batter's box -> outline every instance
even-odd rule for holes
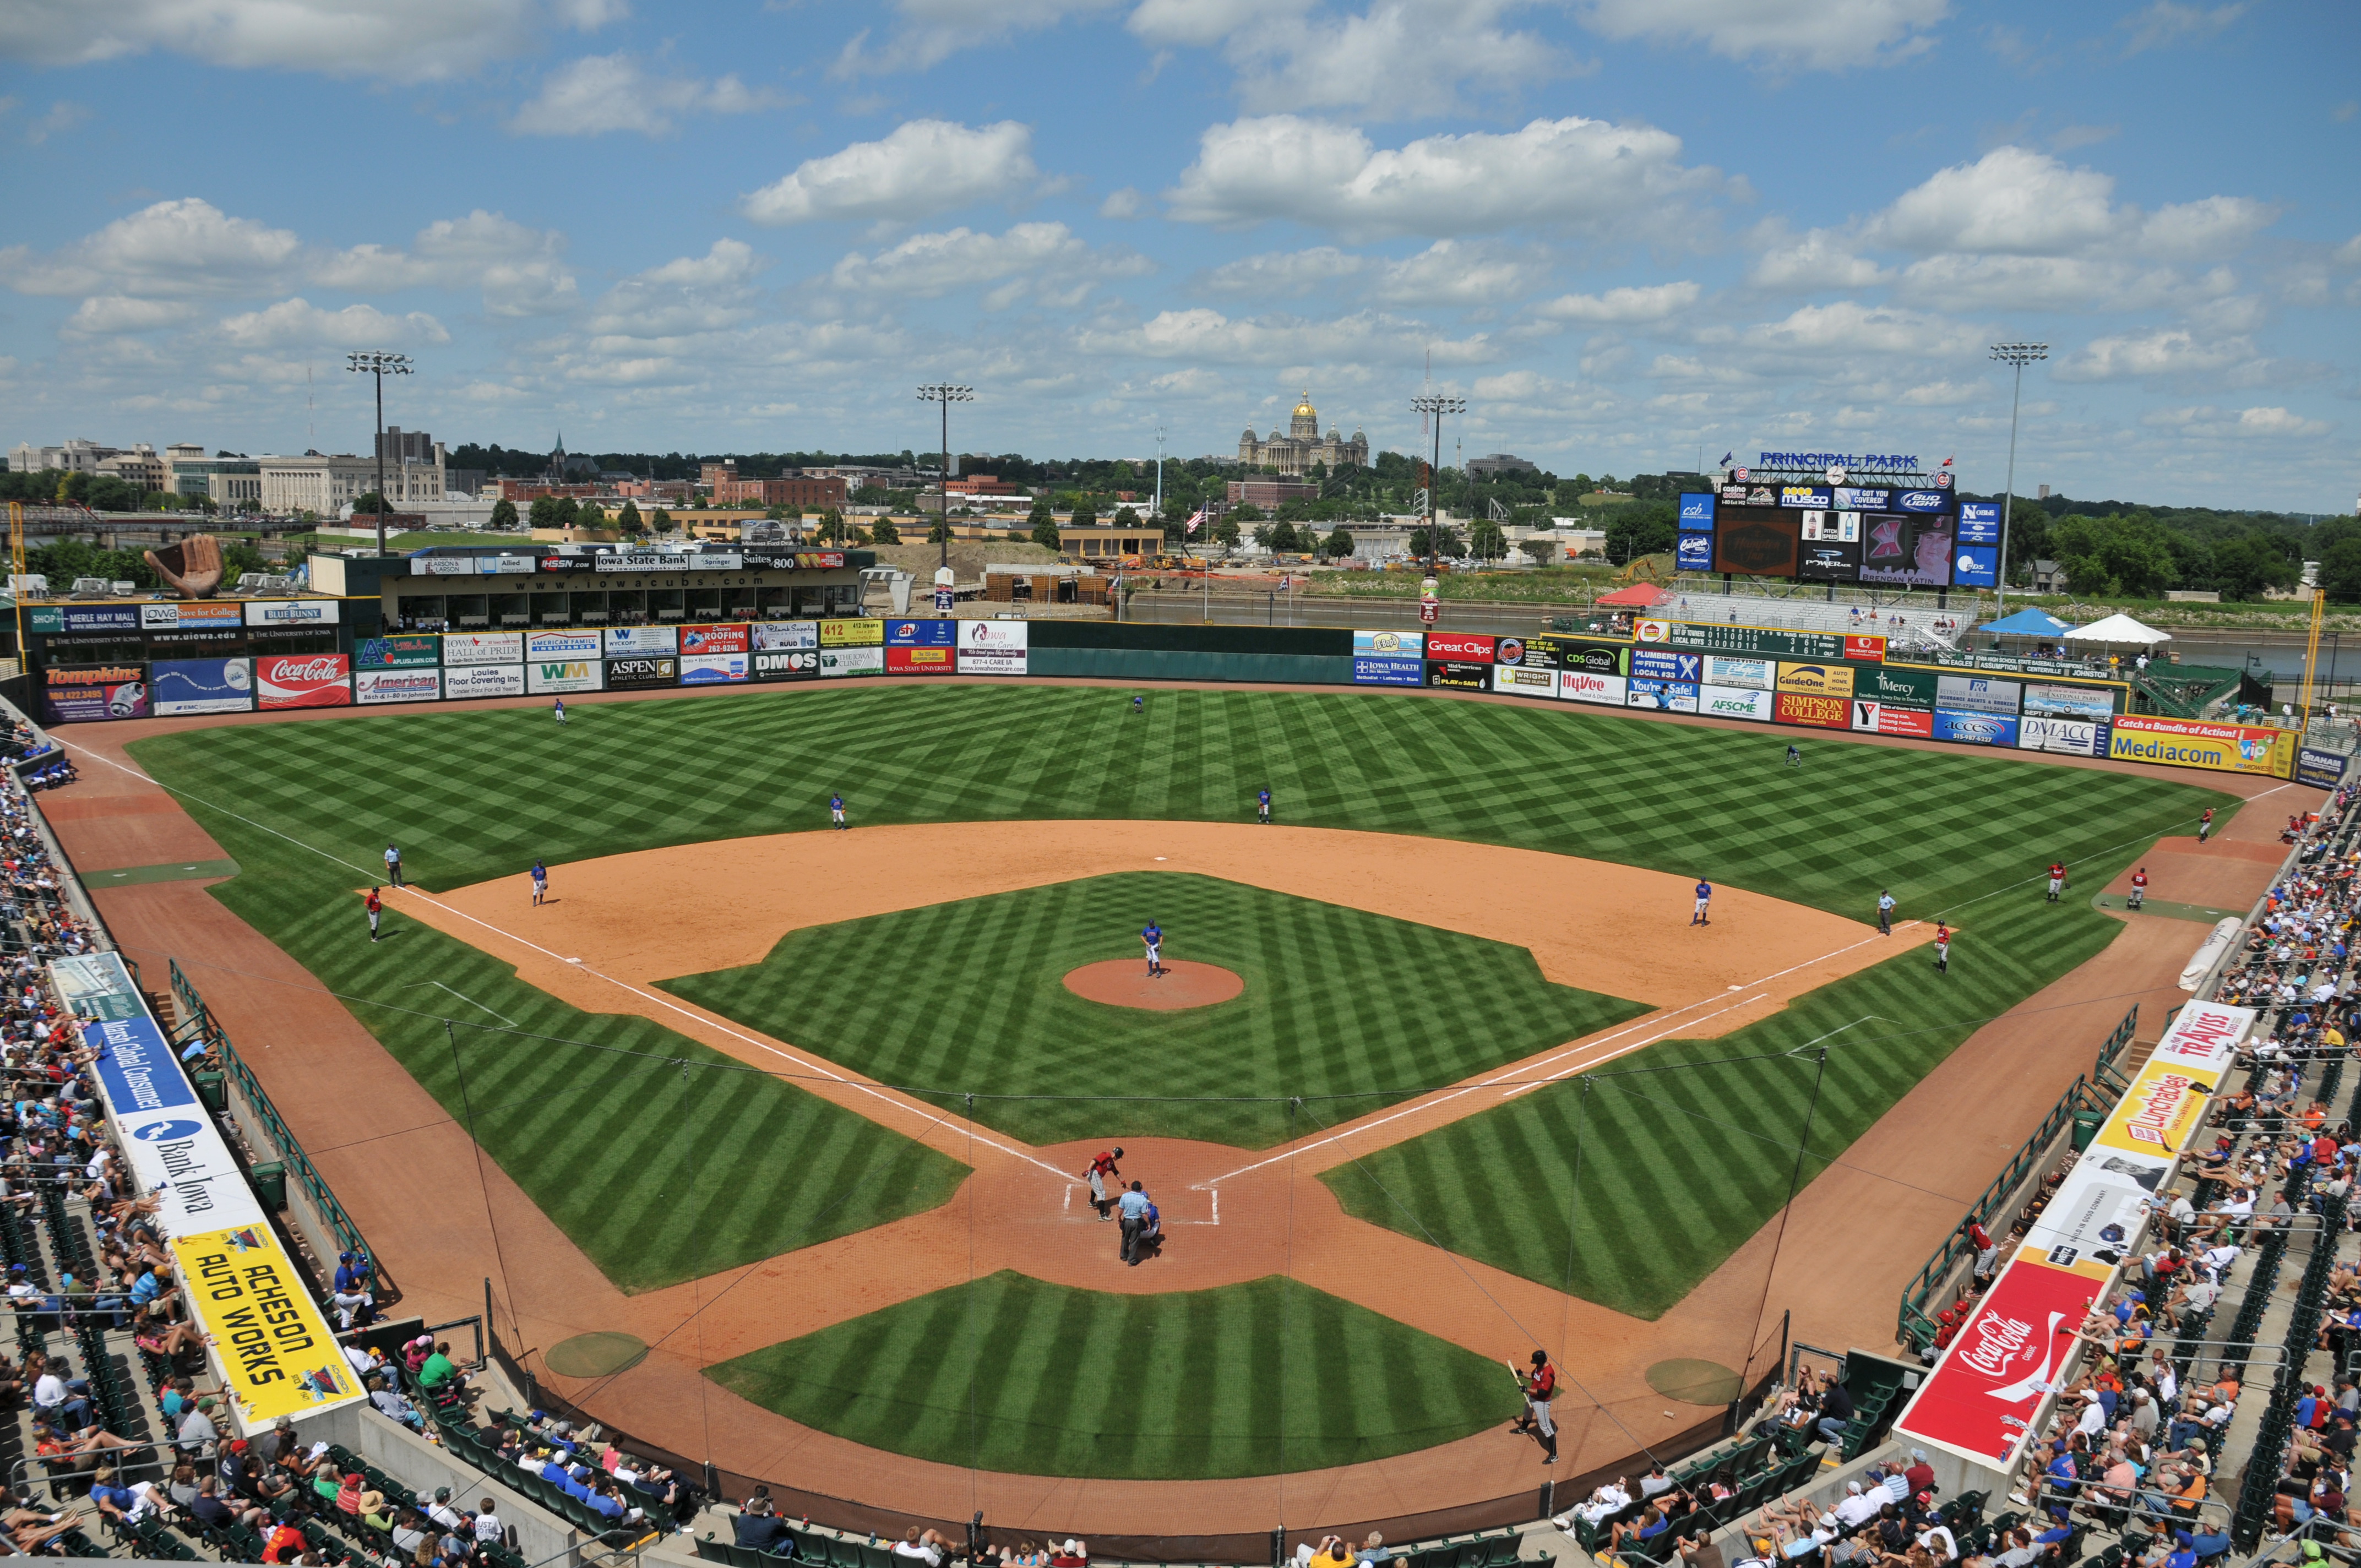
[[[1158,1207],[1160,1221],[1167,1228],[1180,1225],[1217,1225],[1221,1223],[1219,1190],[1210,1187],[1188,1187],[1148,1192]],[[1071,1181],[1066,1183],[1060,1218],[1069,1223],[1101,1223],[1093,1207],[1087,1182]]]

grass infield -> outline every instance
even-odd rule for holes
[[[760,964],[672,980],[664,990],[885,1082],[974,1089],[976,1120],[1033,1143],[1159,1135],[1262,1148],[1288,1135],[1281,1103],[1291,1093],[1322,1098],[1325,1115],[1349,1117],[1609,1026],[1648,1010],[1640,1004],[1546,981],[1528,948],[1195,874],[1132,872],[998,894],[792,932]],[[1061,976],[1081,963],[1139,956],[1137,930],[1152,916],[1166,929],[1165,957],[1221,964],[1245,979],[1245,993],[1228,1002],[1179,1013],[1154,1013],[1090,1003],[1064,989]],[[891,985],[845,985],[845,975],[892,975]]]
[[[1502,1365],[1300,1282],[1271,1277],[1210,1290],[1137,1296],[1080,1290],[1003,1271],[719,1364],[708,1375],[741,1396],[804,1423],[887,1452],[961,1466],[1071,1477],[1202,1479],[1248,1476],[1378,1460],[1466,1437],[1521,1414],[1523,1403]],[[1538,1452],[1502,1438],[1503,1460]]]
[[[1945,983],[1907,957],[1853,976],[1708,1049],[1671,1041],[1618,1062],[1618,1070],[1682,1067],[1592,1090],[1586,1132],[1578,1084],[1536,1093],[1331,1177],[1356,1212],[1637,1312],[1673,1301],[1784,1201],[1801,1120],[1794,1063],[1713,1063],[1795,1047],[1842,1025],[1812,1137],[1815,1162],[1833,1157],[1976,1026],[2100,949],[2119,927],[2081,903],[2045,905],[2020,885],[2055,856],[2095,886],[2156,838],[2235,799],[2191,785],[1972,752],[1862,746],[1789,729],[1727,730],[1554,708],[1364,694],[1149,690],[1145,717],[1133,717],[1128,688],[841,684],[576,707],[561,729],[543,708],[409,713],[159,735],[132,748],[245,870],[214,892],[325,982],[456,1116],[465,1113],[442,1020],[456,1021],[481,1144],[610,1277],[637,1289],[797,1246],[940,1202],[961,1168],[776,1080],[766,1080],[653,1024],[565,1008],[471,948],[390,914],[382,947],[367,943],[357,896],[395,838],[413,881],[445,889],[553,861],[824,825],[829,792],[842,790],[856,823],[1079,817],[1251,819],[1254,791],[1268,784],[1282,822],[1498,842],[1694,874],[1867,919],[1879,887],[1891,886],[1906,918],[1950,911],[1966,926]],[[1566,1234],[1575,1147],[1585,1148],[1576,1234]],[[1791,740],[1804,748],[1803,769],[1780,766]]]

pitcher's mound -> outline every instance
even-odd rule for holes
[[[1168,961],[1161,978],[1148,977],[1144,959],[1107,960],[1077,968],[1062,977],[1065,987],[1081,998],[1107,1004],[1159,1010],[1180,1010],[1225,1002],[1242,993],[1245,982],[1239,975],[1220,966],[1180,960]]]

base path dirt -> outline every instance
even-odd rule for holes
[[[1063,987],[1080,998],[1104,1004],[1158,1011],[1179,1011],[1219,1003],[1238,997],[1246,989],[1243,978],[1223,966],[1182,960],[1163,961],[1158,973],[1148,972],[1143,959],[1105,960],[1076,968],[1062,977]]]
[[[1245,1482],[1124,1482],[982,1474],[891,1455],[805,1428],[718,1388],[698,1369],[725,1356],[1002,1266],[1097,1289],[1157,1290],[1283,1270],[1498,1358],[1549,1344],[1573,1380],[1559,1402],[1563,1478],[1631,1455],[1697,1415],[1646,1386],[1646,1367],[1679,1356],[1763,1370],[1771,1351],[1753,1354],[1758,1322],[1817,1345],[1888,1347],[1898,1291],[2134,1000],[2152,1037],[2199,932],[2184,921],[2134,916],[2109,950],[1978,1032],[1688,1298],[1654,1323],[1626,1318],[1345,1217],[1315,1169],[1458,1114],[1457,1102],[1513,1092],[1521,1080],[1575,1070],[1661,1037],[1720,1033],[1832,975],[1769,987],[1762,948],[1717,974],[1718,950],[1698,951],[1685,991],[1658,971],[1646,987],[1580,950],[1598,931],[1552,943],[1549,926],[1477,932],[1532,947],[1550,977],[1655,1003],[1656,1014],[1275,1152],[1137,1139],[1125,1165],[1151,1174],[1170,1223],[1167,1258],[1127,1270],[1082,1199],[1087,1148],[1000,1146],[842,1075],[805,1080],[906,1127],[975,1167],[952,1204],[886,1227],[636,1298],[616,1289],[308,973],[189,881],[97,889],[98,907],[127,953],[146,965],[179,958],[403,1291],[401,1310],[447,1321],[494,1309],[503,1340],[538,1367],[538,1349],[589,1331],[631,1332],[654,1347],[646,1359],[604,1385],[548,1381],[639,1439],[743,1473],[881,1506],[1059,1533],[1182,1532],[1340,1524],[1529,1491],[1543,1475],[1531,1442],[1494,1431],[1380,1463]],[[78,866],[86,871],[222,859],[223,850],[122,753],[126,741],[223,719],[177,719],[71,728],[60,734],[82,761],[82,783],[39,799]],[[479,930],[468,939],[512,959],[530,979],[604,1012],[634,1006],[618,981],[665,1003],[664,1022],[739,1056],[793,1048],[686,1011],[646,981],[760,958],[791,921],[747,941],[745,954],[617,951],[614,981],[585,976],[575,939],[626,936],[561,924],[592,909],[528,911],[522,876],[482,891],[484,919],[498,931],[547,915],[519,941]],[[1437,890],[1411,873],[1387,883],[1380,903],[1265,880],[1271,839],[1294,830],[1246,828],[1241,858],[1185,843],[1180,825],[1034,824],[1078,841],[1081,868],[1195,871],[1442,925],[1469,912],[1414,900]],[[2150,858],[2158,895],[2251,904],[2278,865],[2276,803],[2244,812],[2202,849],[2169,839]],[[966,895],[919,867],[910,894],[866,859],[843,870],[807,925]],[[2276,782],[2022,755],[2026,765],[2097,766],[2310,805],[2319,795]],[[1631,919],[1686,925],[1686,878],[1665,875],[1607,934],[1620,936]],[[1745,932],[1742,896],[1718,894],[1712,938]],[[2160,856],[2188,855],[2190,884],[2166,890]],[[1419,854],[1480,848],[1361,835]],[[233,718],[252,723],[365,716],[346,711]],[[833,836],[871,851],[892,828]],[[1762,900],[1769,936],[1795,907]],[[1097,873],[1072,868],[1010,886]],[[1133,841],[1087,840],[1102,826]],[[1813,915],[1862,941],[1852,923]]]

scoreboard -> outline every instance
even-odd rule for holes
[[[1997,503],[1960,502],[1948,475],[1895,476],[1894,482],[1841,484],[1842,469],[1821,475],[1767,475],[1734,468],[1718,489],[1681,495],[1676,561],[1680,569],[1813,582],[1899,588],[1980,588],[1997,586],[2001,510]]]

